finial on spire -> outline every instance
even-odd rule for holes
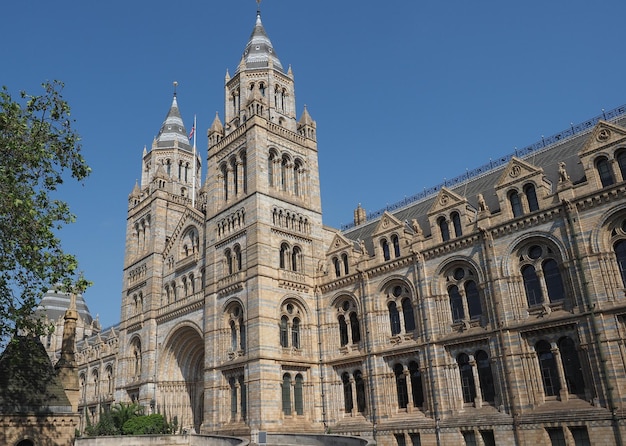
[[[257,15],[260,15],[260,6],[261,0],[256,0],[257,4]]]
[[[176,81],[173,82],[174,90],[174,95],[175,97],[177,93],[176,92],[178,84],[178,82]]]

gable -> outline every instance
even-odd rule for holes
[[[342,235],[338,233],[336,233],[332,240],[328,250],[327,251],[327,255],[331,255],[337,252],[348,249],[351,250],[353,245],[351,241],[350,241]]]
[[[618,143],[626,141],[626,129],[622,127],[600,120],[593,130],[579,154],[581,158],[591,155],[601,149]]]
[[[543,176],[543,169],[537,167],[521,159],[514,156],[511,159],[500,176],[495,186],[496,190],[528,179],[535,176]]]
[[[376,226],[371,236],[374,237],[394,231],[398,231],[402,232],[404,229],[404,224],[394,216],[387,211],[385,211],[382,216],[380,220]]]
[[[442,187],[428,212],[429,216],[458,206],[466,203],[466,199],[457,194],[446,187]]]

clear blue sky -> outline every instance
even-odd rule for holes
[[[522,2],[452,0],[448,1],[264,0],[261,5],[263,23],[285,68],[291,64],[296,78],[296,98],[299,115],[305,103],[317,123],[324,223],[336,227],[351,222],[354,209],[360,202],[369,213],[514,150],[596,115],[626,103],[626,60],[624,56],[626,1],[534,0]],[[198,117],[198,145],[206,162],[206,132],[217,110],[223,118],[225,72],[235,70],[255,22],[256,4],[253,0],[170,1],[152,0],[67,1],[26,0],[5,2],[2,7],[0,83],[15,92],[22,89],[35,93],[42,81],[56,79],[66,82],[64,94],[71,106],[93,175],[81,186],[72,184],[62,189],[62,198],[68,200],[79,221],[61,232],[65,248],[76,254],[87,277],[95,283],[85,296],[91,311],[106,327],[119,321],[127,198],[141,172],[142,147],[150,146],[171,104],[172,81],[178,81],[178,102],[188,130],[196,113]]]

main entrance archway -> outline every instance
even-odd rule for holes
[[[174,330],[167,339],[166,344],[159,362],[158,395],[158,409],[171,422],[176,418],[178,425],[183,428],[193,427],[198,433],[202,422],[203,410],[203,387],[204,345],[202,337],[197,328],[190,326],[184,326]]]

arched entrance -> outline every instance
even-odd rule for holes
[[[174,330],[169,336],[159,362],[158,395],[156,403],[159,411],[171,422],[176,418],[179,426],[183,428],[193,427],[198,432],[202,422],[203,412],[203,386],[204,350],[203,339],[196,328],[189,326],[184,326]]]

